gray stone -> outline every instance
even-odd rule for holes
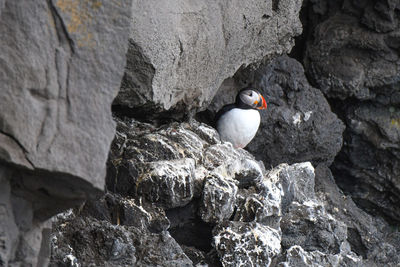
[[[208,171],[199,165],[203,158],[203,149],[207,142],[194,132],[208,136],[210,130],[216,131],[196,122],[179,124],[175,123],[157,129],[148,124],[130,120],[124,121],[117,118],[117,134],[111,148],[107,181],[107,187],[112,191],[127,196],[133,197],[140,195],[165,206],[171,208],[187,204],[193,196],[200,196],[203,181]],[[168,195],[169,200],[165,199]]]
[[[300,246],[308,251],[317,251],[335,254],[339,253],[340,247],[347,237],[347,229],[344,223],[334,218],[331,214],[327,213],[323,204],[316,197],[314,191],[314,181],[315,175],[313,166],[309,163],[301,163],[299,164],[294,164],[290,166],[283,164],[272,170],[279,177],[283,191],[281,203],[282,213],[282,218],[280,222],[280,226],[282,231],[282,239],[281,243],[283,248],[287,249],[295,245]]]
[[[192,266],[192,263],[179,246],[167,232],[163,232],[154,234],[132,226],[113,225],[106,221],[99,221],[91,217],[79,218],[71,217],[58,224],[52,238],[52,261],[50,266],[88,266],[92,265],[109,266]]]
[[[390,266],[397,266],[400,262],[399,253],[400,249],[398,245],[399,241],[398,229],[394,226],[391,226],[380,217],[371,215],[356,206],[351,197],[343,194],[335,183],[332,175],[329,169],[324,166],[318,166],[316,169],[316,190],[319,199],[323,200],[326,208],[329,213],[346,224],[348,229],[348,235],[347,240],[351,246],[351,250],[361,256],[365,259],[365,266],[377,266],[381,265]]]
[[[235,181],[228,177],[226,177],[216,174],[211,174],[206,178],[199,209],[199,214],[202,220],[206,222],[210,222],[217,223],[221,222],[230,218],[234,210],[236,200],[236,196],[238,189]]]
[[[363,262],[362,258],[353,253],[345,254],[334,254],[336,255],[329,254],[325,254],[318,251],[306,252],[302,247],[298,246],[294,246],[287,250],[286,257],[286,261],[279,264],[276,266],[283,267],[298,267],[321,266],[332,267],[336,266],[347,267],[360,267],[365,266]]]
[[[117,92],[122,76],[121,70],[125,63],[126,42],[130,13],[130,4],[118,4],[109,1],[87,2],[77,2],[72,5],[65,1],[49,1],[38,4],[27,1],[7,1],[0,19],[0,33],[3,37],[0,42],[3,52],[0,57],[1,74],[0,79],[2,84],[0,108],[0,132],[3,138],[8,138],[8,145],[1,144],[1,150],[10,155],[24,155],[31,168],[60,172],[79,177],[92,184],[96,188],[103,188],[108,149],[115,132],[115,128],[109,107]],[[119,21],[110,22],[109,18],[119,16]],[[14,164],[13,157],[1,157]],[[22,163],[21,159],[14,162],[26,167],[26,162]]]
[[[185,159],[170,161],[160,161],[147,163],[139,166],[140,171],[136,183],[136,189],[138,194],[145,197],[149,201],[160,205],[165,208],[173,208],[186,205],[190,202],[194,194],[194,177],[195,161],[189,157]]]
[[[0,266],[47,266],[49,251],[49,224],[46,220],[58,212],[81,202],[85,199],[94,197],[103,190],[107,159],[109,147],[115,132],[115,125],[111,116],[110,107],[120,85],[127,47],[131,2],[118,3],[111,1],[56,1],[52,0],[35,3],[31,1],[15,1],[1,0],[0,5],[0,85],[0,187],[3,191],[0,207],[1,218],[0,231]]]
[[[348,237],[347,239],[353,251],[365,258],[367,257],[368,251],[373,250],[375,245],[384,239],[384,232],[386,232],[388,227],[387,223],[381,218],[377,216],[372,216],[367,213],[356,206],[351,197],[343,194],[335,183],[334,179],[330,170],[325,166],[320,165],[316,169],[316,174],[315,187],[317,198],[323,201],[327,212],[331,214],[336,218],[346,224],[348,229]]]
[[[132,226],[146,232],[159,233],[168,230],[170,223],[163,209],[143,199],[132,199],[124,198],[118,195],[110,193],[107,193],[101,198],[95,201],[91,200],[86,202],[79,212],[79,216],[89,216],[99,220],[104,220],[116,225]]]
[[[280,233],[276,230],[264,225],[253,222],[224,222],[216,227],[214,230],[214,245],[221,260],[222,266],[239,266],[243,265],[256,266],[270,266],[272,259],[278,255],[281,251],[280,238]]]
[[[242,185],[240,188],[236,205],[237,209],[235,213],[234,220],[237,221],[249,222],[253,221],[260,223],[280,231],[280,222],[282,214],[281,209],[282,201],[282,197],[284,194],[281,183],[280,172],[284,167],[284,165],[280,166],[269,171],[259,179],[251,181],[253,183]]]
[[[283,216],[281,221],[282,237],[282,247],[287,249],[294,245],[298,245],[309,251],[318,251],[324,253],[336,254],[340,252],[340,247],[347,237],[347,228],[345,224],[337,220],[327,212],[322,204],[316,201],[310,200],[304,203],[293,202],[288,208]]]
[[[386,104],[395,104],[400,102],[400,96],[397,89],[399,82],[399,56],[398,47],[399,37],[395,30],[383,34],[362,25],[358,16],[342,12],[336,12],[335,14],[316,26],[313,32],[313,38],[307,45],[305,62],[308,73],[312,79],[327,96],[343,99],[351,97],[362,100],[375,99]],[[372,2],[362,9],[369,23],[380,16],[372,18],[368,14],[373,8]],[[375,1],[379,4],[384,5],[384,1]]]
[[[132,108],[135,116],[142,116],[147,119],[155,115],[153,111],[160,111],[171,110],[180,111],[205,108],[209,104],[217,89],[225,78],[232,76],[239,68],[272,56],[290,51],[294,43],[293,37],[300,34],[302,29],[298,16],[302,1],[298,0],[265,1],[253,0],[245,3],[239,0],[226,2],[221,0],[215,1],[204,0],[191,3],[174,0],[167,3],[154,1],[142,2],[134,0],[133,22],[130,34],[130,43],[126,70],[120,93],[113,104],[122,108]],[[169,112],[169,116],[181,116],[185,113]]]

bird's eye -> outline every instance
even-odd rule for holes
[[[251,98],[253,94],[252,93],[251,91],[249,95]]]

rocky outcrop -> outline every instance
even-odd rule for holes
[[[302,0],[200,1],[188,3],[184,1],[100,1],[50,0],[34,4],[27,1],[0,0],[0,192],[0,266],[286,266],[399,266],[400,262],[399,103],[399,2],[390,0],[367,1],[349,0]],[[254,86],[266,97],[269,109],[262,112],[262,123],[257,136],[246,150],[233,148],[230,143],[223,143],[214,129],[193,119],[212,114],[224,104],[233,102],[236,92],[245,86]],[[296,42],[295,59],[286,56],[295,43],[293,37],[301,33],[299,14],[303,18],[304,34]],[[117,125],[111,116],[110,105],[113,109]],[[68,211],[51,218],[55,213]]]
[[[256,136],[246,148],[258,159],[262,160],[265,164],[274,166],[280,163],[291,163],[309,161],[316,165],[322,163],[330,165],[342,146],[342,134],[344,130],[344,125],[331,110],[329,104],[320,90],[311,86],[308,82],[301,64],[297,61],[287,56],[281,56],[267,64],[259,66],[256,70],[252,68],[243,69],[236,73],[229,86],[222,86],[210,106],[210,110],[215,112],[223,105],[232,102],[236,93],[243,87],[249,85],[259,90],[265,98],[268,104],[268,109],[262,112],[260,128]]]
[[[123,113],[143,117],[148,120],[152,116],[156,115],[154,111],[176,110],[167,116],[182,116],[181,111],[205,109],[223,80],[233,75],[239,68],[272,56],[290,51],[294,43],[293,37],[300,34],[302,29],[298,16],[302,1],[298,0],[265,1],[253,0],[245,3],[239,0],[231,1],[210,1],[202,0],[195,3],[183,3],[179,1],[170,1],[166,3],[154,1],[141,2],[134,1],[133,23],[130,34],[130,40],[126,70],[120,92],[114,103],[115,110]]]
[[[0,260],[0,266],[45,266],[49,255],[48,246],[49,224],[45,221],[55,214],[101,192],[104,186],[106,163],[109,147],[115,132],[115,125],[111,116],[110,105],[117,92],[122,78],[130,19],[130,2],[119,3],[112,1],[73,1],[53,0],[37,2],[0,0],[0,82],[1,86],[0,95]]]
[[[382,215],[392,223],[397,225],[400,221],[399,199],[400,191],[400,129],[399,124],[400,112],[399,108],[400,98],[399,84],[400,79],[399,40],[399,3],[395,1],[313,1],[308,8],[309,37],[306,44],[305,65],[306,70],[313,83],[322,90],[332,104],[334,110],[346,124],[346,130],[344,134],[344,146],[333,166],[334,176],[341,188],[352,196],[357,203],[372,213]]]
[[[90,201],[70,215],[55,222],[52,249],[52,264],[69,263],[85,265],[90,264],[124,266],[131,264],[147,266],[195,266],[235,266],[251,262],[256,266],[306,266],[311,263],[329,266],[371,266],[378,261],[389,265],[399,263],[396,257],[388,258],[394,253],[400,252],[396,243],[397,235],[387,236],[388,226],[384,221],[373,217],[357,208],[350,198],[346,198],[337,187],[328,168],[322,163],[315,169],[309,162],[290,165],[284,163],[266,171],[264,165],[243,149],[234,149],[230,143],[220,143],[214,129],[194,121],[183,123],[173,123],[159,128],[130,119],[121,120],[116,118],[118,122],[116,138],[113,143],[109,160],[108,193],[98,201]],[[144,182],[150,190],[140,190]],[[158,166],[149,170],[140,166]],[[387,251],[378,251],[383,247],[391,248]]]

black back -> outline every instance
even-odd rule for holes
[[[223,114],[233,109],[233,108],[248,109],[253,109],[252,107],[242,102],[239,95],[243,92],[242,91],[248,90],[252,90],[256,92],[257,92],[257,90],[251,87],[246,87],[248,88],[244,88],[239,91],[236,96],[235,103],[226,105],[224,106],[216,113],[213,126],[216,128],[217,121],[218,121]]]

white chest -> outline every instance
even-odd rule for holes
[[[260,116],[259,111],[252,109],[242,109],[234,108],[221,116],[217,123],[217,129],[223,141],[227,141],[231,142],[234,146],[242,148],[246,146],[254,137],[259,127],[260,123]]]

